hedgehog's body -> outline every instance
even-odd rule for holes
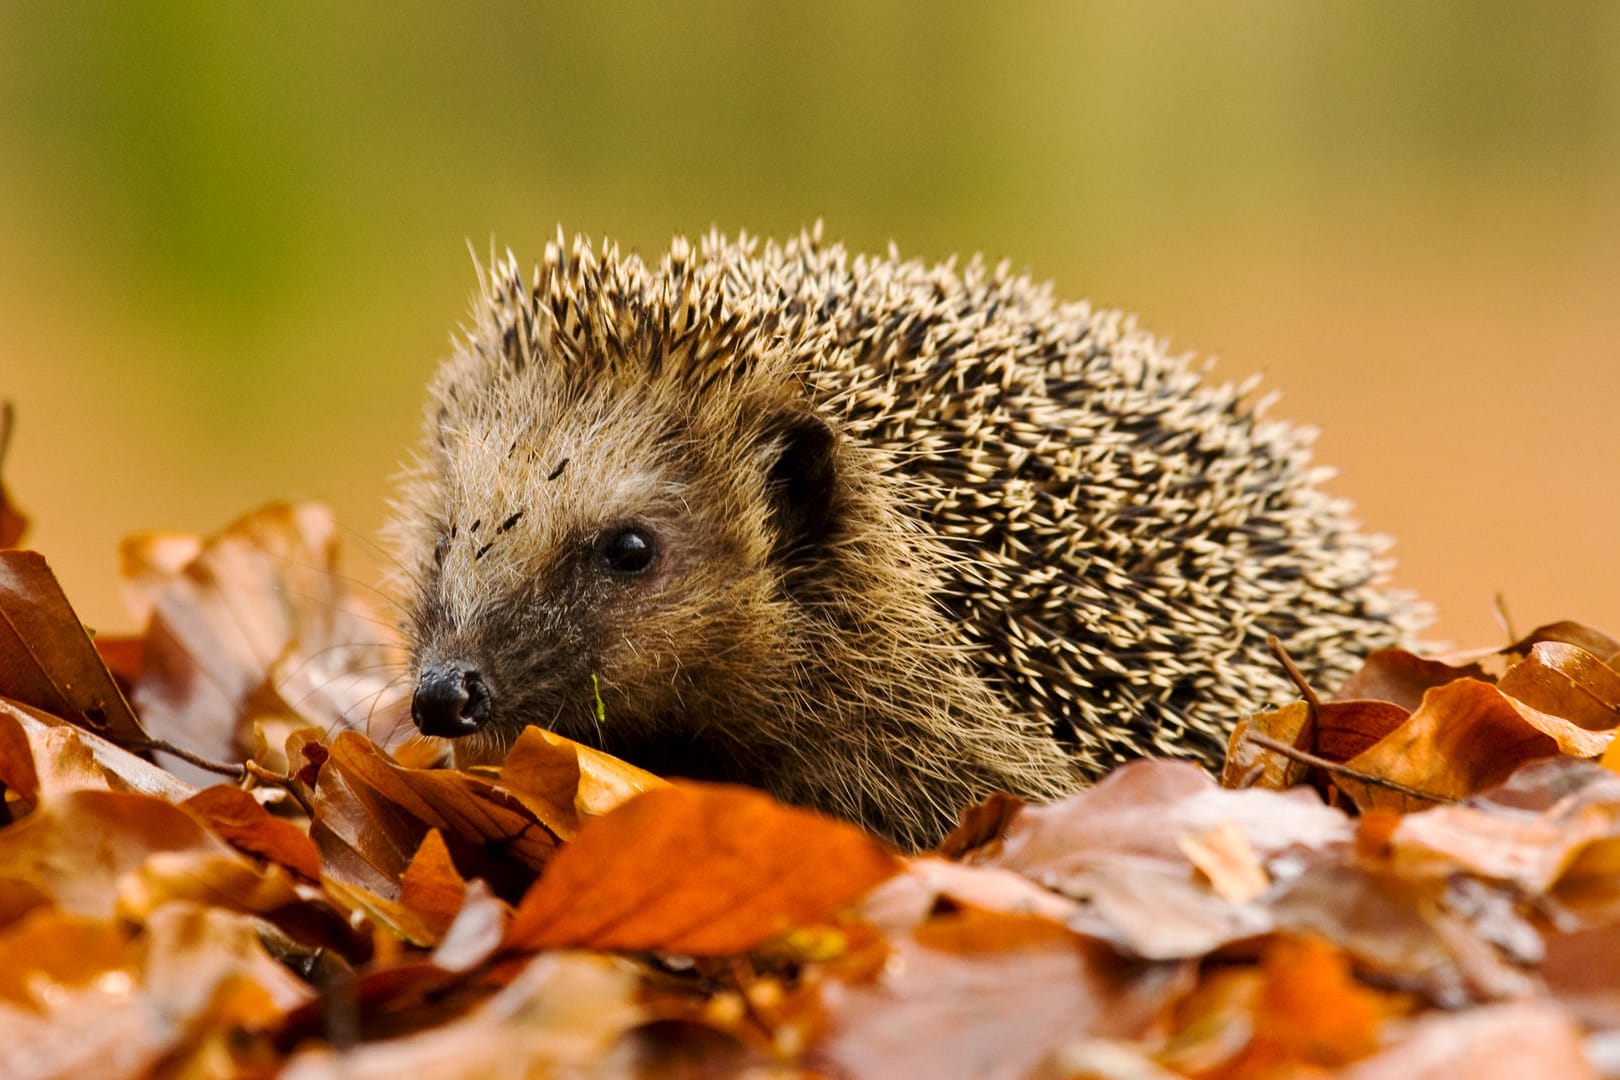
[[[557,246],[529,283],[509,259],[484,286],[473,329],[434,384],[426,450],[406,480],[398,522],[414,580],[418,723],[429,732],[458,735],[458,761],[493,760],[528,722],[544,725],[656,769],[754,783],[785,798],[863,821],[906,845],[935,840],[969,799],[997,787],[1040,799],[1067,791],[1128,755],[1154,752],[1217,761],[1233,717],[1288,692],[1264,642],[1271,633],[1325,681],[1348,672],[1360,653],[1401,640],[1414,624],[1412,606],[1375,588],[1379,551],[1316,486],[1300,431],[1257,419],[1237,389],[1207,385],[1122,316],[1055,301],[1045,288],[1003,271],[847,256],[808,237],[781,248],[710,238],[696,257],[681,242],[660,266]]]

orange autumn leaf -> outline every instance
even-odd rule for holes
[[[1620,722],[1620,674],[1604,660],[1578,646],[1561,642],[1545,641],[1533,645],[1524,659],[1507,670],[1496,684],[1503,693],[1542,712],[1556,715],[1590,731],[1610,731]]]
[[[1496,687],[1474,679],[1463,679],[1425,692],[1422,705],[1399,727],[1369,749],[1346,762],[1350,769],[1392,781],[1442,800],[1458,799],[1501,782],[1526,761],[1563,753],[1586,757],[1601,753],[1611,739],[1515,701]],[[1421,803],[1410,796],[1345,776],[1337,776],[1334,782],[1362,808],[1412,809]]]
[[[177,802],[191,795],[194,788],[159,767],[100,736],[25,705],[0,698],[0,780],[30,804],[59,793],[88,789],[138,792]]]
[[[794,928],[822,920],[898,870],[901,861],[878,842],[851,825],[778,804],[759,792],[738,787],[690,783],[651,790],[582,829],[577,838],[560,852],[520,904],[508,933],[508,945],[526,949],[581,947],[616,950],[653,950],[692,955],[723,955],[748,950]]]
[[[528,726],[520,734],[499,769],[500,785],[525,802],[562,838],[569,839],[583,821],[606,813],[650,788],[666,786],[667,781],[629,763],[536,726]]]
[[[274,817],[248,793],[236,787],[216,785],[201,790],[180,804],[212,832],[239,850],[281,864],[310,882],[320,878],[319,853],[305,830],[292,822]]]
[[[1378,995],[1354,979],[1347,955],[1321,938],[1280,938],[1268,947],[1261,960],[1262,985],[1255,1014],[1255,1041],[1279,1052],[1286,1060],[1323,1065],[1340,1065],[1366,1055],[1377,1048],[1379,1028],[1388,1011]]]
[[[1229,737],[1221,778],[1222,785],[1229,788],[1252,787],[1281,790],[1302,782],[1308,771],[1308,766],[1251,740],[1250,735],[1259,735],[1293,748],[1312,751],[1314,744],[1313,711],[1308,703],[1299,701],[1271,710],[1242,717],[1236,723]]]
[[[399,899],[401,904],[417,913],[440,935],[449,927],[462,907],[467,891],[467,883],[456,868],[437,828],[429,830],[401,877]]]

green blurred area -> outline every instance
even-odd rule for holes
[[[207,530],[272,496],[326,496],[360,534],[380,523],[387,476],[415,431],[419,390],[465,306],[473,275],[466,243],[534,256],[559,225],[655,251],[676,231],[793,232],[820,216],[846,244],[941,257],[962,249],[1010,257],[1073,295],[1134,309],[1179,346],[1222,355],[1223,376],[1264,369],[1287,394],[1280,411],[1326,428],[1321,452],[1373,526],[1401,536],[1402,581],[1441,601],[1447,633],[1488,634],[1490,594],[1500,588],[1528,618],[1572,615],[1620,626],[1620,587],[1607,584],[1606,545],[1620,514],[1585,486],[1606,476],[1611,418],[1620,396],[1620,7],[1614,4],[1149,2],[1100,4],[538,5],[146,3],[0,6],[0,385],[20,406],[8,484],[36,518],[34,535],[91,621],[118,623],[113,547],[124,531],[157,525]]]

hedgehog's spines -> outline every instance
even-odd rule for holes
[[[1309,458],[1309,431],[1263,417],[1275,394],[1256,396],[1256,380],[1220,384],[1119,313],[1065,302],[1006,260],[924,263],[856,254],[823,241],[820,221],[783,243],[709,231],[693,243],[678,236],[655,262],[558,231],[526,288],[512,253],[479,265],[473,321],[435,385],[425,446],[408,478],[399,513],[426,522],[453,520],[446,503],[478,504],[489,521],[524,509],[526,524],[499,543],[538,542],[548,526],[589,528],[604,493],[641,483],[677,461],[694,474],[658,481],[698,515],[744,531],[726,542],[765,550],[747,531],[769,527],[744,472],[774,466],[783,417],[809,416],[835,434],[830,453],[839,527],[789,573],[768,563],[742,570],[776,592],[769,626],[741,624],[724,687],[680,684],[682,716],[629,714],[653,736],[687,723],[725,760],[755,760],[759,780],[783,796],[872,822],[906,844],[935,837],[959,802],[990,785],[1044,798],[1069,788],[1053,732],[1089,775],[1136,751],[1217,760],[1231,718],[1288,692],[1263,643],[1274,632],[1327,683],[1352,668],[1357,653],[1406,638],[1420,617],[1410,599],[1377,589],[1386,543],[1360,533]],[[457,627],[501,607],[520,566],[553,566],[550,549],[468,560],[453,546],[426,612],[458,605]],[[632,702],[636,669],[670,645],[645,642],[600,673],[611,694]],[[670,637],[692,651],[676,670],[707,662],[714,628],[697,622]],[[506,469],[520,440],[536,458],[533,474]],[[545,723],[572,698],[514,715]],[[523,644],[501,626],[493,657]],[[704,491],[727,492],[723,505],[703,505]],[[679,455],[659,440],[680,432]]]

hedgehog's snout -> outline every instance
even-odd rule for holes
[[[460,662],[449,662],[423,666],[419,674],[412,701],[412,718],[419,731],[426,736],[456,737],[475,733],[483,727],[491,712],[491,695],[480,673],[468,664]]]

